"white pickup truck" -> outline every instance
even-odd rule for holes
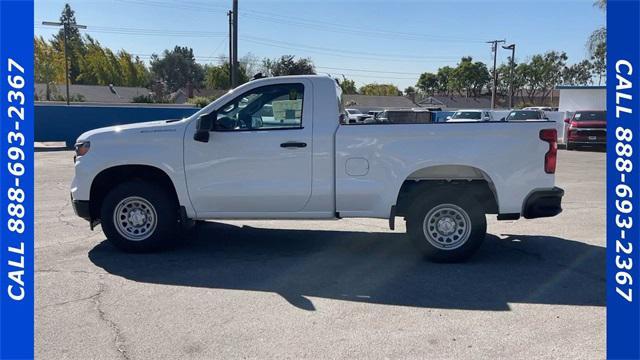
[[[147,251],[162,248],[177,241],[179,232],[199,221],[214,219],[337,219],[351,217],[387,218],[392,230],[396,216],[405,217],[409,237],[428,258],[438,261],[458,261],[466,259],[478,249],[486,234],[486,214],[497,214],[498,220],[554,216],[560,213],[563,190],[554,186],[557,144],[556,128],[549,121],[406,124],[392,123],[348,126],[341,99],[342,93],[335,80],[324,76],[286,76],[254,80],[236,88],[188,118],[111,127],[89,131],[79,137],[76,144],[75,173],[71,186],[71,197],[76,214],[89,221],[91,227],[100,223],[107,238],[120,248],[129,251]]]

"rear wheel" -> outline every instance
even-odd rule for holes
[[[566,150],[571,151],[569,150],[574,150],[575,146],[567,142],[566,146]]]
[[[139,181],[121,183],[107,194],[102,204],[101,213],[101,222],[103,231],[109,240],[117,247],[125,251],[136,252],[145,252],[157,250],[168,247],[177,241],[178,225],[178,217],[177,204],[162,188],[154,184]]]
[[[449,191],[444,191],[434,195],[426,194],[415,201],[409,211],[407,219],[407,233],[416,247],[421,250],[428,259],[440,262],[454,262],[466,260],[476,252],[482,243],[486,235],[486,220],[484,209],[477,201],[467,194],[456,193]]]

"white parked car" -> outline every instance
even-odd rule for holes
[[[171,121],[157,121],[96,129],[82,134],[76,143],[75,172],[70,191],[75,212],[93,226],[100,223],[107,238],[119,248],[129,251],[155,250],[176,242],[178,232],[201,220],[220,219],[333,219],[359,217],[387,219],[392,230],[397,216],[405,218],[409,237],[428,258],[443,261],[465,260],[478,249],[486,235],[486,214],[496,214],[499,220],[553,216],[561,212],[562,190],[554,186],[557,142],[556,130],[546,122],[467,124],[377,124],[357,126],[340,125],[343,117],[341,88],[330,77],[306,75],[265,78],[248,82],[226,94],[188,118]]]
[[[454,114],[447,118],[446,122],[474,122],[489,121],[493,121],[493,117],[491,111],[485,110],[470,109],[466,110],[457,110]]]
[[[505,121],[530,121],[549,120],[545,113],[541,110],[513,110],[505,117]]]
[[[355,123],[360,123],[364,122],[364,120],[372,116],[362,113],[360,110],[351,108],[344,109],[348,115],[349,122],[350,124]]]
[[[557,108],[542,106],[534,106],[530,107],[526,107],[521,110],[536,110],[548,112],[558,111],[558,109]]]

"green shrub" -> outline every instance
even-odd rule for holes
[[[188,103],[196,105],[198,107],[202,108],[206,106],[216,99],[216,97],[211,97],[197,96],[199,97],[194,97],[187,100]]]

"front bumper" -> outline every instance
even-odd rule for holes
[[[72,198],[71,200],[74,211],[75,214],[80,217],[90,222],[91,222],[90,205],[90,201],[75,200]]]
[[[528,219],[544,217],[551,217],[557,215],[562,212],[561,201],[564,194],[564,190],[558,187],[551,188],[553,189],[536,190],[529,194],[524,203],[523,210],[523,216]]]

